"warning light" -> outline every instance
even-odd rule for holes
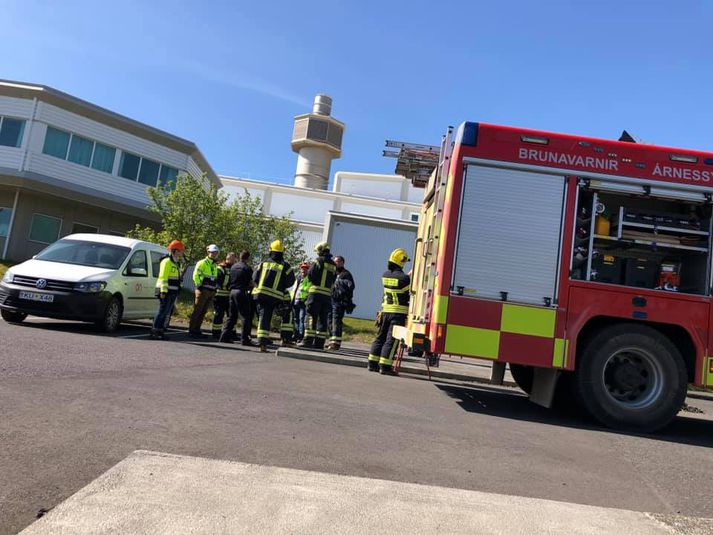
[[[698,158],[693,156],[672,154],[669,156],[670,160],[679,162],[692,163],[696,163],[698,162]]]
[[[539,144],[545,145],[549,144],[549,138],[534,136],[533,136],[524,135],[520,137],[522,142]]]

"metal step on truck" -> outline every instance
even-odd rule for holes
[[[538,404],[550,407],[556,394],[572,393],[580,405],[598,421],[613,428],[650,432],[668,425],[683,406],[689,384],[713,388],[712,269],[713,153],[610,140],[467,122],[454,131],[451,127],[434,154],[434,169],[426,183],[416,164],[412,179],[426,187],[413,258],[412,295],[408,323],[394,333],[406,346],[432,357],[444,354],[492,360],[495,374],[503,374],[507,363],[516,382]]]

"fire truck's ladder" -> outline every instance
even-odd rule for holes
[[[391,140],[386,140],[385,146],[389,148],[395,148],[399,151],[383,150],[383,156],[397,159],[395,173],[401,175],[410,180],[415,187],[425,187],[428,183],[429,177],[439,163],[440,147],[431,145],[418,144]]]

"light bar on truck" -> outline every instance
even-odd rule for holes
[[[537,136],[523,135],[522,134],[521,139],[522,142],[540,144],[545,145],[549,144],[549,138]]]
[[[694,156],[682,155],[670,154],[672,155],[669,155],[670,160],[679,162],[692,163],[696,163],[698,162],[698,158]]]

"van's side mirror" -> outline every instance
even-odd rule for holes
[[[128,272],[129,276],[147,276],[147,270],[143,268],[129,268]]]

